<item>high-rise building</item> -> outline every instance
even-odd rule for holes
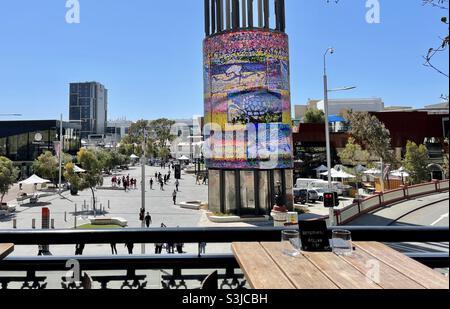
[[[71,83],[70,86],[69,102],[70,116],[69,114],[70,121],[80,122],[81,126],[81,137],[86,138],[90,135],[94,134],[99,135],[106,133],[107,125],[108,90],[101,84],[97,82],[85,82],[83,83]]]

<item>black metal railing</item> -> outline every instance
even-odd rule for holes
[[[39,277],[36,272],[67,272],[67,262],[74,259],[78,264],[79,277],[93,271],[126,271],[126,274],[109,276],[93,276],[91,280],[98,283],[103,288],[108,288],[109,283],[122,281],[122,288],[146,288],[148,279],[146,275],[136,275],[137,270],[166,270],[159,278],[162,288],[187,288],[186,282],[199,286],[206,275],[197,273],[201,271],[222,270],[219,279],[222,287],[238,289],[246,288],[246,282],[233,255],[228,253],[217,255],[162,255],[122,256],[80,256],[58,257],[49,256],[33,257],[8,257],[0,262],[0,272],[23,271],[27,274],[23,277],[0,276],[0,283],[3,288],[8,288],[12,282],[22,283],[22,288],[46,289],[46,276]],[[268,242],[279,241],[282,228],[167,228],[163,229],[90,230],[0,230],[0,243],[13,243],[17,245],[53,245],[130,243],[196,243]],[[350,230],[355,241],[375,241],[391,243],[404,242],[449,242],[449,227],[418,227],[414,226],[396,227],[355,227],[338,227]],[[406,253],[412,258],[432,268],[449,268],[449,255],[445,252],[429,252],[427,253]],[[67,283],[66,277],[61,277],[62,288],[83,288],[82,282]],[[330,236],[333,228],[329,228]]]
[[[281,231],[286,228],[164,228],[146,229],[107,230],[0,230],[0,243],[13,243],[17,245],[47,245],[88,244],[132,243],[198,243],[202,242],[213,243],[250,242],[263,241],[272,242],[280,240]],[[329,227],[330,236],[333,229],[345,229],[351,231],[353,240],[358,241],[401,242],[448,242],[450,238],[448,227],[427,227],[411,226],[389,227],[347,226]]]

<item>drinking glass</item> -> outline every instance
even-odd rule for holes
[[[301,247],[300,234],[298,231],[292,230],[284,230],[286,231],[282,231],[282,243],[286,243],[290,245],[289,248],[284,248],[283,250],[283,254],[293,257],[299,256],[300,254]]]
[[[351,232],[346,230],[333,230],[332,235],[332,247],[333,253],[337,254],[335,255],[347,256],[351,255],[353,251]]]

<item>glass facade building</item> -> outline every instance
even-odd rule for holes
[[[85,83],[71,83],[70,86],[69,109],[71,121],[77,121],[81,123],[81,138],[87,138],[92,134],[105,134],[107,126],[108,91],[102,84],[95,82],[87,82]]]
[[[22,177],[28,176],[31,172],[31,166],[34,160],[46,151],[50,151],[54,153],[55,149],[55,143],[59,142],[60,121],[56,120],[38,120],[34,121],[0,121],[0,155],[8,158],[14,162],[16,166],[20,167]],[[80,124],[63,122],[63,151],[72,155],[76,155],[81,146],[80,132],[81,132]]]

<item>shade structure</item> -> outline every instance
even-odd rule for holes
[[[180,157],[177,159],[181,161],[186,161],[190,159],[184,155]]]
[[[373,169],[370,169],[364,172],[364,174],[369,175],[377,175],[381,174],[381,170],[372,168]]]
[[[139,159],[139,157],[137,155],[133,154],[129,157],[132,159]]]
[[[401,167],[400,169],[393,171],[390,173],[391,176],[403,178],[406,177],[410,177],[410,173],[408,173],[404,167]]]
[[[330,115],[328,119],[329,121],[329,123],[334,123],[343,122],[347,121],[342,117],[337,115]]]
[[[19,183],[19,184],[26,185],[42,184],[46,183],[50,183],[52,181],[41,178],[35,174],[33,175],[27,179],[20,182]]]
[[[355,168],[356,172],[360,173],[363,172],[367,171],[367,167],[366,169],[365,167],[361,165],[357,165]]]
[[[323,172],[328,171],[328,168],[326,166],[322,165],[314,169],[315,171],[319,172]]]
[[[87,171],[83,169],[76,165],[74,165],[74,173],[83,173]]]
[[[350,174],[343,171],[339,171],[333,168],[331,171],[331,178],[339,178],[343,179],[356,178],[355,176]],[[323,172],[325,173],[321,173],[321,175],[326,176],[328,176],[328,172]]]

